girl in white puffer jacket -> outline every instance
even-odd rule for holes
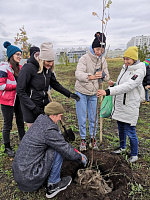
[[[112,116],[113,119],[117,120],[119,135],[120,143],[120,147],[111,153],[114,153],[119,154],[123,151],[125,151],[127,134],[129,136],[131,149],[130,158],[127,160],[130,162],[135,162],[138,158],[138,139],[136,133],[135,128],[139,115],[139,109],[142,96],[142,93],[144,96],[144,89],[142,85],[143,78],[145,77],[146,73],[146,68],[144,63],[139,61],[138,58],[138,48],[134,46],[128,48],[125,52],[123,57],[124,59],[124,64],[121,71],[119,75],[115,86],[113,81],[109,81],[109,86],[114,86],[106,90],[98,90],[97,92],[97,96],[106,96],[110,95],[115,97],[114,98]]]

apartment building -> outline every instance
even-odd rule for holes
[[[119,49],[120,48],[113,50],[108,50],[110,51],[106,50],[106,58],[122,58],[124,54],[125,50]]]
[[[83,55],[87,53],[89,48],[88,47],[84,48],[80,47],[76,49],[75,48],[67,49],[69,48],[57,49],[56,53],[56,57],[55,61],[56,65],[58,63],[60,63],[60,59],[62,59],[62,61],[66,54],[69,62],[69,63],[73,63],[78,62],[79,58]]]
[[[146,45],[148,48],[150,52],[150,36],[145,36],[141,35],[143,36],[136,36],[131,38],[131,39],[127,44],[127,48],[131,46],[138,46],[136,47],[141,46],[142,46]]]

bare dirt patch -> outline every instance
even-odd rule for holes
[[[61,176],[64,176],[69,175],[73,177],[73,181],[71,185],[64,192],[57,195],[57,199],[60,200],[65,200],[70,199],[74,200],[76,199],[85,200],[83,199],[90,200],[118,200],[123,200],[130,199],[129,194],[129,183],[134,182],[134,181],[139,182],[140,180],[139,175],[132,171],[131,167],[130,166],[126,161],[123,156],[113,155],[109,153],[111,152],[101,151],[94,151],[94,156],[93,169],[95,170],[99,170],[101,174],[105,181],[111,180],[113,184],[113,191],[107,194],[101,194],[98,190],[94,189],[85,188],[83,185],[77,184],[76,180],[77,176],[77,172],[80,167],[81,167],[78,163],[71,161],[64,160],[62,168]],[[88,150],[84,152],[87,157],[91,157],[91,150]]]

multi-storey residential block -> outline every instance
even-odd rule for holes
[[[150,36],[145,36],[141,35],[143,36],[136,36],[131,38],[131,39],[127,44],[127,48],[131,46],[138,46],[136,47],[141,46],[142,46],[146,45],[150,51]]]

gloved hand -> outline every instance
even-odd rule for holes
[[[45,114],[44,113],[43,109],[37,106],[33,109],[33,113],[37,116],[41,114]]]
[[[84,154],[80,153],[81,157],[82,155],[82,159],[81,163],[82,163],[84,167],[86,167],[88,160],[86,156]]]
[[[73,93],[72,94],[71,92],[70,97],[76,100],[77,101],[81,100],[79,99],[81,98],[77,95]]]

